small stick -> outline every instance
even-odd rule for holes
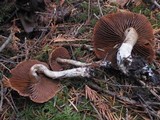
[[[17,108],[13,107],[15,106],[11,104],[13,103],[5,96],[4,97],[5,99],[11,107],[16,114],[18,114],[18,112]]]
[[[143,108],[144,107],[148,113],[151,120],[153,120],[153,117],[150,115],[152,115],[160,119],[160,117],[155,110],[152,109],[145,101],[142,97],[143,96],[137,95],[140,97]],[[142,104],[142,102],[143,102],[143,103]]]
[[[91,8],[91,0],[89,0],[88,5],[88,20],[90,20],[90,16]]]
[[[126,109],[126,118],[125,116],[126,120],[129,120],[128,109],[127,107]]]
[[[98,1],[98,5],[100,12],[101,16],[103,16],[103,14],[102,9],[100,5],[100,1],[98,0],[96,1]]]
[[[141,85],[146,86],[147,89],[160,101],[160,96],[152,89],[150,89],[150,87],[142,81],[141,80],[139,81]]]
[[[11,74],[11,70],[6,66],[2,63],[0,63],[1,66],[2,64],[2,67],[9,71]]]
[[[1,97],[0,104],[0,112],[4,111],[3,110],[2,105],[3,107],[3,102],[4,96],[3,91],[4,93],[3,88],[3,84],[1,80],[0,81],[1,90],[0,93]]]
[[[74,107],[77,112],[79,112],[78,108],[77,108],[71,100],[68,100],[73,107]]]
[[[99,117],[99,120],[103,120],[103,119],[101,115],[98,111],[97,108],[93,105],[94,104],[90,102],[91,105],[96,112]]]
[[[104,90],[100,87],[94,84],[88,82],[87,85],[91,87],[91,88],[95,88],[94,89],[107,94],[113,97],[115,97],[122,101],[123,101],[128,104],[130,104],[136,106],[140,106],[140,104],[134,100],[132,99],[130,99],[126,97],[119,95],[114,92],[112,92],[108,90]]]
[[[93,15],[98,19],[100,19],[100,17],[99,17],[94,13]]]
[[[7,39],[0,48],[0,52],[2,52],[2,51],[9,43],[12,39],[13,34],[12,31]]]

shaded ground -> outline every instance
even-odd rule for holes
[[[63,3],[63,0],[60,2],[53,2],[46,0],[45,3],[41,2],[37,4],[33,3],[26,7],[27,4],[17,0],[18,4],[13,1],[6,2],[0,4],[8,7],[2,7],[0,8],[2,12],[0,18],[0,47],[12,32],[14,36],[11,41],[0,54],[0,77],[10,77],[10,70],[16,66],[21,61],[29,59],[36,59],[48,63],[49,53],[58,46],[63,46],[68,49],[71,55],[72,59],[78,60],[84,62],[91,62],[97,60],[97,59],[94,53],[91,49],[92,43],[92,34],[94,26],[100,16],[122,10],[127,10],[143,14],[149,19],[155,31],[156,44],[155,49],[158,52],[155,60],[155,65],[156,69],[159,69],[159,39],[160,15],[159,10],[150,3],[133,3],[127,4],[123,7],[116,4],[110,4],[106,1],[88,0],[90,1],[82,0],[68,0]],[[156,85],[150,86],[143,85],[143,82],[132,78],[128,78],[116,71],[112,70],[106,70],[98,69],[96,77],[89,79],[85,78],[63,79],[61,81],[63,87],[61,91],[51,100],[43,104],[38,104],[34,103],[28,98],[19,96],[16,92],[3,86],[1,82],[1,100],[0,104],[1,110],[1,119],[8,120],[47,120],[103,120],[101,119],[118,120],[122,119],[131,120],[141,120],[146,119],[156,120],[160,119],[160,87]],[[44,4],[46,4],[46,9],[43,8]],[[72,68],[74,66],[68,66],[68,68]],[[56,8],[56,11],[52,10]]]

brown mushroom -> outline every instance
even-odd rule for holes
[[[68,59],[70,59],[70,57],[69,53],[67,49],[63,47],[57,47],[59,48],[55,48],[51,53],[49,56],[49,64],[52,70],[58,71],[59,70],[63,70],[63,66],[64,67],[66,66],[61,64],[61,65],[57,62],[57,58]]]
[[[29,61],[24,61],[20,63],[14,68],[11,71],[12,76],[9,80],[10,84],[10,87],[18,92],[20,95],[25,96],[29,96],[31,100],[38,103],[42,103],[47,101],[53,97],[54,97],[56,93],[60,90],[60,85],[58,80],[52,80],[44,75],[40,73],[39,72],[38,77],[33,76],[31,72],[30,71],[31,67],[36,64],[42,64],[47,67],[48,67],[47,64],[44,63],[36,60],[27,60]]]
[[[72,65],[80,67],[84,67],[92,65],[92,63],[86,63],[70,59],[71,57],[69,54],[68,50],[66,48],[62,47],[57,47],[59,48],[54,49],[49,56],[49,64],[52,70],[57,71],[63,70],[64,68],[68,67],[69,64]]]
[[[60,78],[79,77],[90,77],[91,75],[91,69],[86,67],[81,67],[67,70],[61,71],[53,71],[49,70],[47,65],[43,62],[42,62],[35,60],[27,60],[29,61],[24,61],[20,63],[14,68],[11,71],[12,76],[9,80],[9,81],[3,82],[5,83],[10,87],[19,93],[20,95],[25,96],[29,96],[31,100],[38,103],[42,103],[47,101],[53,97],[54,97],[56,93],[60,90],[60,85],[58,80],[56,80]]]
[[[131,28],[131,27],[135,29],[138,35],[138,39],[133,49],[132,53],[143,57],[149,61],[147,62],[152,62],[154,58],[155,55],[153,47],[154,45],[154,38],[153,31],[152,27],[150,23],[144,15],[134,13],[130,12],[117,12],[119,13],[115,13],[104,16],[101,18],[99,20],[96,24],[94,29],[93,38],[93,42],[95,50],[95,52],[98,58],[102,59],[105,58],[109,59],[111,62],[115,63],[116,54],[119,47],[124,41],[125,37],[125,33],[126,29]]]

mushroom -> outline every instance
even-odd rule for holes
[[[53,97],[55,96],[55,95],[60,89],[61,88],[58,80],[52,80],[44,75],[40,73],[36,74],[38,76],[34,77],[34,76],[30,70],[33,65],[37,64],[41,64],[48,68],[48,65],[43,62],[42,62],[35,60],[27,60],[29,61],[24,61],[20,63],[14,68],[11,71],[12,76],[9,80],[10,84],[10,87],[16,91],[22,96],[29,96],[31,100],[38,103],[42,103],[47,101]]]
[[[48,65],[43,62],[42,62],[35,60],[27,60],[29,61],[24,61],[20,63],[14,68],[11,71],[12,77],[8,80],[10,81],[5,81],[3,82],[8,84],[7,85],[19,93],[20,95],[25,96],[29,96],[31,100],[38,103],[42,103],[47,101],[53,97],[54,97],[56,93],[60,90],[60,85],[58,80],[56,80],[56,79],[72,77],[90,77],[91,75],[91,71],[92,69],[88,67],[83,67],[75,68],[67,70],[61,71],[53,71],[49,70]]]
[[[147,60],[148,64],[152,62],[155,56],[155,53],[153,48],[154,44],[154,38],[153,31],[152,27],[150,23],[144,15],[134,13],[130,12],[117,12],[119,13],[115,13],[104,16],[98,20],[98,21],[95,26],[93,36],[93,41],[95,53],[99,59],[105,59],[111,62],[113,67],[116,68],[120,69],[125,75],[128,71],[126,70],[128,65],[129,66],[130,66],[132,62],[132,57],[133,55],[137,55],[142,57]]]
[[[63,70],[63,68],[67,65],[65,64],[69,64],[80,67],[83,67],[91,65],[93,63],[85,63],[78,61],[70,59],[71,57],[69,54],[68,50],[66,48],[62,47],[57,47],[59,48],[54,49],[49,56],[49,64],[52,70],[58,71],[57,70],[57,69],[61,70],[59,69]]]
[[[59,47],[57,48],[56,48],[50,53],[49,58],[49,64],[52,70],[58,71],[59,70],[63,70],[63,65],[60,65],[57,60],[57,58],[62,59],[70,59],[70,57],[69,53],[67,49],[63,47]]]

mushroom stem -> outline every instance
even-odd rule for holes
[[[131,28],[126,29],[125,34],[124,32],[125,38],[122,44],[118,50],[117,55],[117,64],[120,70],[125,74],[127,74],[128,70],[127,71],[127,66],[130,66],[132,62],[132,58],[131,54],[132,50],[138,39],[138,34],[134,28],[130,27]]]
[[[32,66],[30,70],[31,75],[36,78],[40,77],[38,75],[39,72],[42,73],[48,77],[54,79],[65,78],[80,77],[91,77],[91,68],[89,67],[83,67],[75,68],[67,70],[61,71],[52,71],[50,70],[45,66],[41,64],[36,64]]]
[[[78,61],[70,59],[57,58],[56,60],[57,62],[71,64],[72,65],[82,67],[89,66],[93,63],[85,63]]]
[[[102,60],[90,63],[86,63],[74,60],[70,59],[57,58],[56,61],[61,63],[65,63],[80,67],[94,66],[103,67],[107,68],[111,68],[111,62],[110,62],[106,60]]]
[[[156,5],[160,10],[160,6],[156,0],[152,0],[153,4]]]

